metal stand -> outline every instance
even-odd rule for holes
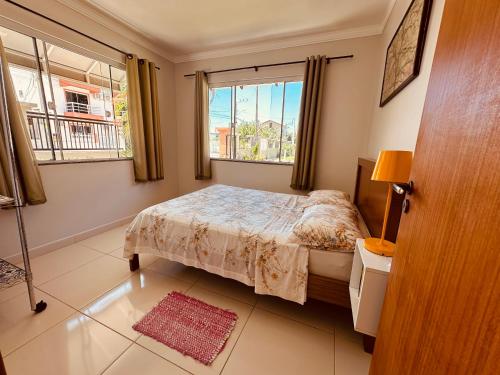
[[[0,102],[0,110],[4,126],[2,126],[7,149],[7,155],[10,175],[12,179],[13,194],[15,210],[24,265],[25,276],[25,280],[27,284],[31,310],[38,313],[44,310],[48,305],[42,300],[36,304],[30,263],[22,210],[22,200],[20,194],[20,189],[18,172],[17,168],[9,116],[4,73],[4,64],[0,57],[0,95],[2,100]]]

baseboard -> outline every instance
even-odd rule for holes
[[[40,245],[29,249],[30,259],[70,245],[96,235],[130,222],[137,215],[131,215],[93,228],[77,233],[73,235]],[[5,258],[9,262],[15,264],[22,262],[22,253],[20,252]]]

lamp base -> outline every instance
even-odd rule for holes
[[[382,240],[379,238],[366,238],[364,241],[364,247],[371,252],[383,256],[392,257],[395,249],[395,244],[391,242],[386,240]]]

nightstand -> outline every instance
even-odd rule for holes
[[[355,330],[364,334],[364,341],[365,351],[369,352],[373,352],[374,338],[376,336],[385,294],[388,276],[391,267],[392,257],[381,256],[370,252],[364,248],[364,239],[357,239],[356,244],[353,261],[349,288],[354,327]]]

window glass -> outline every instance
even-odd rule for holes
[[[110,65],[45,42],[15,32],[5,28],[0,28],[0,32],[6,48],[9,66],[18,98],[26,118],[33,147],[38,160],[51,160],[94,159],[128,157],[132,155],[127,115],[126,76],[125,72]],[[38,52],[39,64],[36,59]]]
[[[47,120],[45,104],[39,78],[39,74],[37,68],[34,41],[31,37],[0,27],[0,32],[9,64],[9,70],[12,78],[15,91],[22,111],[25,117],[33,147],[38,160],[50,160],[54,158],[52,150],[52,131],[49,127]]]
[[[232,107],[233,97],[233,88],[229,87],[223,87],[219,88],[209,88],[209,127],[210,153],[211,157],[218,158],[230,158],[231,152],[231,133],[233,117]]]
[[[258,156],[258,146],[256,142],[257,124],[257,85],[249,85],[245,86],[236,86],[235,107],[235,114],[236,118],[235,125],[235,138],[234,136],[236,158],[243,160],[255,160]]]
[[[209,103],[210,149],[211,157],[244,160],[282,162],[293,162],[295,153],[296,135],[301,96],[302,82],[287,82],[281,81],[279,82],[214,88],[210,88]]]
[[[119,157],[132,157],[132,148],[130,134],[130,125],[128,115],[127,88],[126,72],[111,66],[112,88],[112,108],[114,112],[114,123],[116,127],[118,135],[118,145]]]
[[[284,82],[277,82],[269,84],[262,84],[258,86],[258,116],[257,123],[256,156],[256,160],[279,161],[281,133],[282,129],[282,118],[283,98]]]
[[[296,143],[297,134],[301,101],[301,97],[303,82],[287,82],[285,88],[285,97],[283,115],[283,128],[281,146],[281,151],[280,160],[284,162],[293,162],[295,157]]]
[[[46,50],[51,77],[50,84],[52,88],[54,97],[52,106],[56,109],[57,118],[54,118],[56,126],[56,133],[63,150],[63,156],[65,160],[114,158],[128,156],[131,152],[125,152],[124,134],[121,122],[115,118],[111,78],[113,69],[110,65],[76,53],[54,45],[46,44]],[[120,82],[113,81],[114,90],[120,92]]]

